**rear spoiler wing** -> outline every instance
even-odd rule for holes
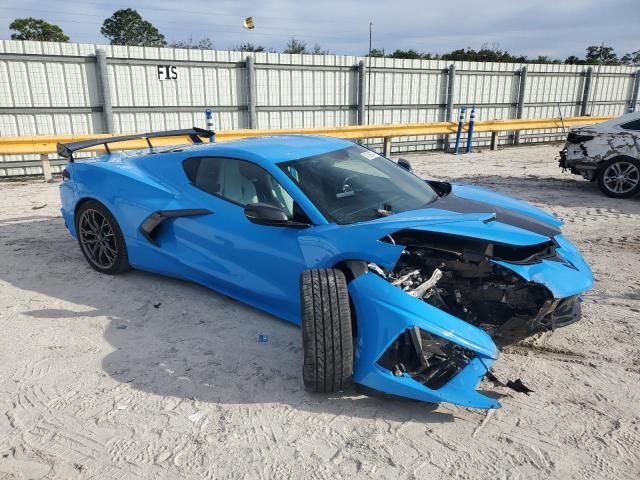
[[[68,158],[72,163],[74,152],[96,146],[103,145],[107,153],[111,153],[109,148],[109,144],[119,142],[142,139],[146,139],[149,148],[153,147],[150,140],[151,138],[188,136],[193,143],[202,143],[201,137],[212,139],[215,135],[215,131],[194,127],[190,129],[174,130],[159,132],[154,132],[132,135],[102,138],[100,139],[93,139],[63,144],[57,143],[57,152],[61,157]]]

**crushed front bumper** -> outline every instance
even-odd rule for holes
[[[476,391],[476,387],[498,357],[498,350],[492,338],[484,331],[419,299],[412,297],[376,274],[367,273],[356,278],[349,283],[349,292],[356,312],[357,324],[354,381],[383,392],[434,403],[447,402],[467,407],[487,409],[501,407],[498,401]],[[593,277],[590,269],[576,248],[562,236],[556,236],[558,258],[545,260],[529,265],[519,265],[495,261],[528,281],[543,285],[554,295],[549,308],[539,320],[540,327],[551,328],[567,325],[577,320],[580,315],[580,294],[593,286]],[[422,382],[414,376],[402,371],[394,371],[381,365],[381,360],[394,342],[406,332],[417,329],[474,353],[465,357],[466,361],[450,371],[445,382],[437,383]]]
[[[434,403],[447,402],[474,408],[500,408],[499,401],[476,392],[475,388],[487,371],[498,357],[498,349],[489,335],[482,330],[416,298],[412,297],[375,274],[367,273],[349,283],[349,292],[354,304],[358,321],[354,375],[353,381],[387,393]],[[406,373],[397,374],[381,366],[378,362],[384,353],[400,335],[415,327],[474,352],[475,356],[445,384],[439,388],[430,388],[416,380]]]

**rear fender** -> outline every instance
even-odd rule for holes
[[[70,179],[61,184],[62,213],[69,231],[75,238],[75,215],[78,204],[87,199],[93,199],[103,204],[116,218],[124,236],[131,265],[150,269],[159,262],[149,260],[150,250],[158,250],[140,231],[140,227],[150,216],[159,211],[176,210],[201,209],[204,205],[196,205],[168,187],[148,178],[129,166],[115,166],[108,162],[96,161],[76,162],[69,165]],[[166,253],[159,251],[157,256],[166,258]]]

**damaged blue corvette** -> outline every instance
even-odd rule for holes
[[[429,402],[448,402],[473,408],[498,408],[498,401],[475,390],[498,357],[498,346],[538,331],[562,327],[580,319],[580,295],[593,285],[591,270],[575,247],[560,233],[560,220],[526,203],[481,188],[419,179],[406,161],[396,163],[354,143],[329,137],[277,136],[216,143],[202,142],[214,132],[194,129],[86,141],[58,145],[59,155],[69,158],[60,188],[64,221],[91,267],[102,273],[114,274],[135,268],[196,282],[303,327],[303,383],[314,392],[338,392],[353,382],[384,392]],[[148,141],[149,150],[110,152],[110,144],[140,138]],[[193,144],[154,148],[152,139],[187,135]],[[102,144],[108,153],[98,158],[74,159],[75,152]]]

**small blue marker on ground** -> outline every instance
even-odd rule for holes
[[[266,335],[260,334],[259,336],[258,334],[258,339],[259,343],[267,343],[268,341],[268,336]]]

